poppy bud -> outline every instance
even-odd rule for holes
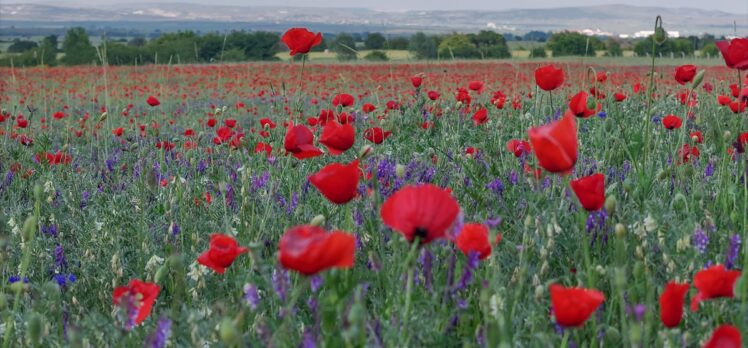
[[[698,87],[701,83],[703,80],[705,74],[705,70],[702,70],[698,71],[692,82],[692,89],[694,89]]]
[[[164,280],[168,275],[168,268],[167,264],[163,264],[165,265],[160,266],[156,273],[155,274],[154,278],[154,282],[158,284],[163,284]]]
[[[607,327],[605,331],[605,334],[607,341],[612,343],[615,342],[621,342],[621,335],[619,331],[616,328],[612,327]]]
[[[536,300],[540,300],[540,299],[544,298],[545,290],[545,286],[541,285],[537,285],[534,292],[535,298]]]
[[[22,231],[23,231],[23,238],[25,242],[29,242],[34,236],[34,234],[37,228],[37,222],[35,217],[33,216],[29,216],[24,223]]]
[[[43,191],[41,186],[37,184],[37,185],[34,186],[33,191],[35,200],[39,202],[42,200],[42,195]]]
[[[730,131],[728,130],[726,130],[723,135],[723,138],[728,139],[732,138],[730,137],[732,136]]]
[[[108,116],[108,113],[107,112],[103,112],[100,116],[98,122],[100,123],[106,120]]]
[[[310,225],[315,226],[321,226],[325,223],[326,219],[325,216],[320,214],[321,215],[317,215],[311,220]]]
[[[659,45],[663,44],[667,39],[668,35],[666,31],[661,27],[657,27],[653,36],[654,41]]]
[[[396,175],[401,178],[405,175],[405,166],[401,165],[402,164],[397,164],[396,167]]]
[[[587,99],[586,104],[587,109],[592,110],[596,110],[597,108],[597,103],[595,98],[591,98],[591,97]]]
[[[222,109],[220,108],[216,108],[215,110],[215,114],[218,115],[220,115],[222,113]]]
[[[626,232],[626,228],[623,224],[619,223],[618,222],[615,226],[615,233],[616,237],[621,238],[622,238],[625,236]]]
[[[19,293],[25,290],[26,288],[25,283],[24,285],[23,281],[17,281],[9,286],[11,292],[15,293]]]
[[[617,206],[617,200],[615,196],[609,196],[605,201],[604,206],[606,210],[609,215],[613,215]]]
[[[55,282],[54,281],[50,281],[44,284],[43,291],[48,300],[52,302],[56,302],[58,300],[60,293],[60,289],[59,285]],[[3,306],[0,306],[0,310],[1,308]]]
[[[179,269],[183,268],[183,266],[184,260],[182,255],[180,254],[174,254],[169,257],[168,262],[169,266],[173,269]]]
[[[232,347],[238,345],[239,337],[235,324],[231,318],[226,317],[220,322],[219,334],[221,339],[225,345]]]
[[[364,145],[360,150],[358,154],[358,157],[359,159],[363,159],[369,156],[373,151],[373,147],[370,145]]]
[[[30,315],[30,316],[27,322],[27,331],[30,343],[30,346],[40,346],[43,324],[42,317],[38,313],[34,313]]]

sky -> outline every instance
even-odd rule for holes
[[[525,0],[521,1],[511,0],[465,0],[461,1],[453,0],[360,0],[356,1],[344,0],[211,0],[210,3],[218,5],[269,6],[303,6],[326,7],[356,7],[380,10],[470,10],[497,10],[515,8],[544,8],[599,5],[612,3],[642,6],[679,7],[687,7],[703,9],[716,10],[733,13],[748,13],[748,0],[718,0],[714,1],[700,0],[613,0],[609,1],[593,0]],[[102,5],[116,3],[145,3],[149,1],[136,0],[8,0],[0,0],[0,3],[33,3],[56,4],[75,4],[82,5],[91,4]],[[152,2],[165,3],[205,3],[205,0],[158,0]]]

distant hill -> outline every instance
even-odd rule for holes
[[[328,32],[343,31],[378,31],[389,33],[476,31],[489,28],[502,32],[523,33],[532,30],[550,31],[590,29],[595,32],[630,35],[639,31],[652,30],[654,18],[657,14],[663,15],[665,28],[669,31],[678,31],[683,35],[709,33],[720,35],[729,35],[733,33],[733,23],[737,22],[739,32],[745,33],[748,26],[748,14],[685,8],[642,7],[625,5],[603,5],[587,7],[565,7],[549,9],[522,9],[498,11],[381,11],[359,8],[271,7],[243,6],[220,6],[186,3],[182,4],[166,3],[132,4],[128,3],[98,7],[75,8],[71,5],[23,4],[1,3],[0,8],[0,27],[47,27],[79,25],[103,25],[125,29],[144,29],[162,28],[167,31],[185,29],[217,30],[246,29],[281,30],[293,25],[305,25]]]

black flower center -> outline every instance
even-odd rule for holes
[[[420,237],[419,238],[422,243],[424,239],[425,240],[428,234],[428,231],[424,228],[420,227],[416,227],[414,231],[414,238],[416,237]]]

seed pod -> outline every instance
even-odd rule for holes
[[[232,347],[238,345],[240,336],[234,323],[232,319],[228,317],[224,317],[220,324],[219,333],[221,339],[225,345]]]
[[[27,329],[28,337],[30,342],[30,346],[36,347],[40,345],[43,327],[43,320],[41,316],[37,313],[32,313],[27,322]]]
[[[311,220],[310,225],[315,226],[321,226],[325,223],[326,219],[324,215],[318,214],[320,215],[317,215]]]
[[[28,242],[32,240],[36,231],[37,227],[37,221],[35,217],[33,216],[29,216],[24,223],[22,231],[23,231],[23,238],[25,242]]]

